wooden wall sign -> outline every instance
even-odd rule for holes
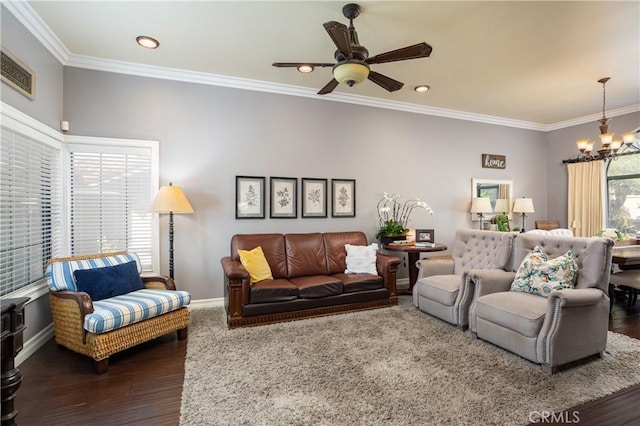
[[[485,168],[502,169],[506,169],[506,156],[502,155],[482,154],[482,167]]]
[[[19,60],[2,48],[0,52],[1,56],[0,60],[1,66],[1,80],[24,95],[31,99],[35,99],[35,75],[33,71]]]

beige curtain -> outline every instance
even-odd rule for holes
[[[591,161],[589,162],[567,164],[568,176],[568,226],[572,228],[574,223],[578,225],[573,231],[576,236],[585,236],[589,237],[594,236],[603,229],[603,191],[604,161]]]
[[[509,203],[510,202],[509,197],[509,185],[503,184],[502,184],[498,186],[498,198],[505,199],[507,199]]]

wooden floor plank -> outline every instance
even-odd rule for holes
[[[184,363],[186,351],[186,341],[178,341],[175,332],[111,357],[108,374],[96,375],[91,359],[57,346],[53,340],[49,341],[19,367],[24,377],[15,402],[18,413],[17,421],[24,426],[46,426],[59,424],[72,425],[132,426],[153,425],[171,426],[179,423],[181,393],[184,376]],[[581,426],[613,426],[640,424],[640,386],[635,386],[569,410],[578,412]],[[624,300],[616,300],[610,321],[610,330],[640,339],[640,308],[626,308]]]

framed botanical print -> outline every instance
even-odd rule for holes
[[[356,213],[355,208],[356,204],[355,179],[331,179],[332,191],[332,196],[331,200],[332,210],[332,217],[355,217]]]
[[[307,178],[301,178],[301,192],[302,218],[327,218],[327,179]]]
[[[247,176],[236,176],[236,219],[265,219],[265,177]]]
[[[297,218],[297,178],[270,177],[270,218]]]

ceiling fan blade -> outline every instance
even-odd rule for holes
[[[301,62],[276,62],[272,64],[275,67],[298,67],[304,65],[308,65],[314,67],[332,67],[336,64],[332,63],[321,63]]]
[[[376,55],[365,60],[366,63],[370,64],[374,64],[406,60],[425,57],[429,57],[433,48],[427,43],[423,42],[418,44],[391,51]]]
[[[334,77],[330,82],[323,87],[317,94],[322,95],[331,93],[338,85],[339,83]]]
[[[369,71],[368,79],[390,92],[397,91],[403,87],[404,83],[398,81],[374,71]]]
[[[350,40],[349,35],[348,27],[341,23],[335,21],[331,21],[323,24],[324,27],[336,46],[339,52],[348,57],[352,53]]]

